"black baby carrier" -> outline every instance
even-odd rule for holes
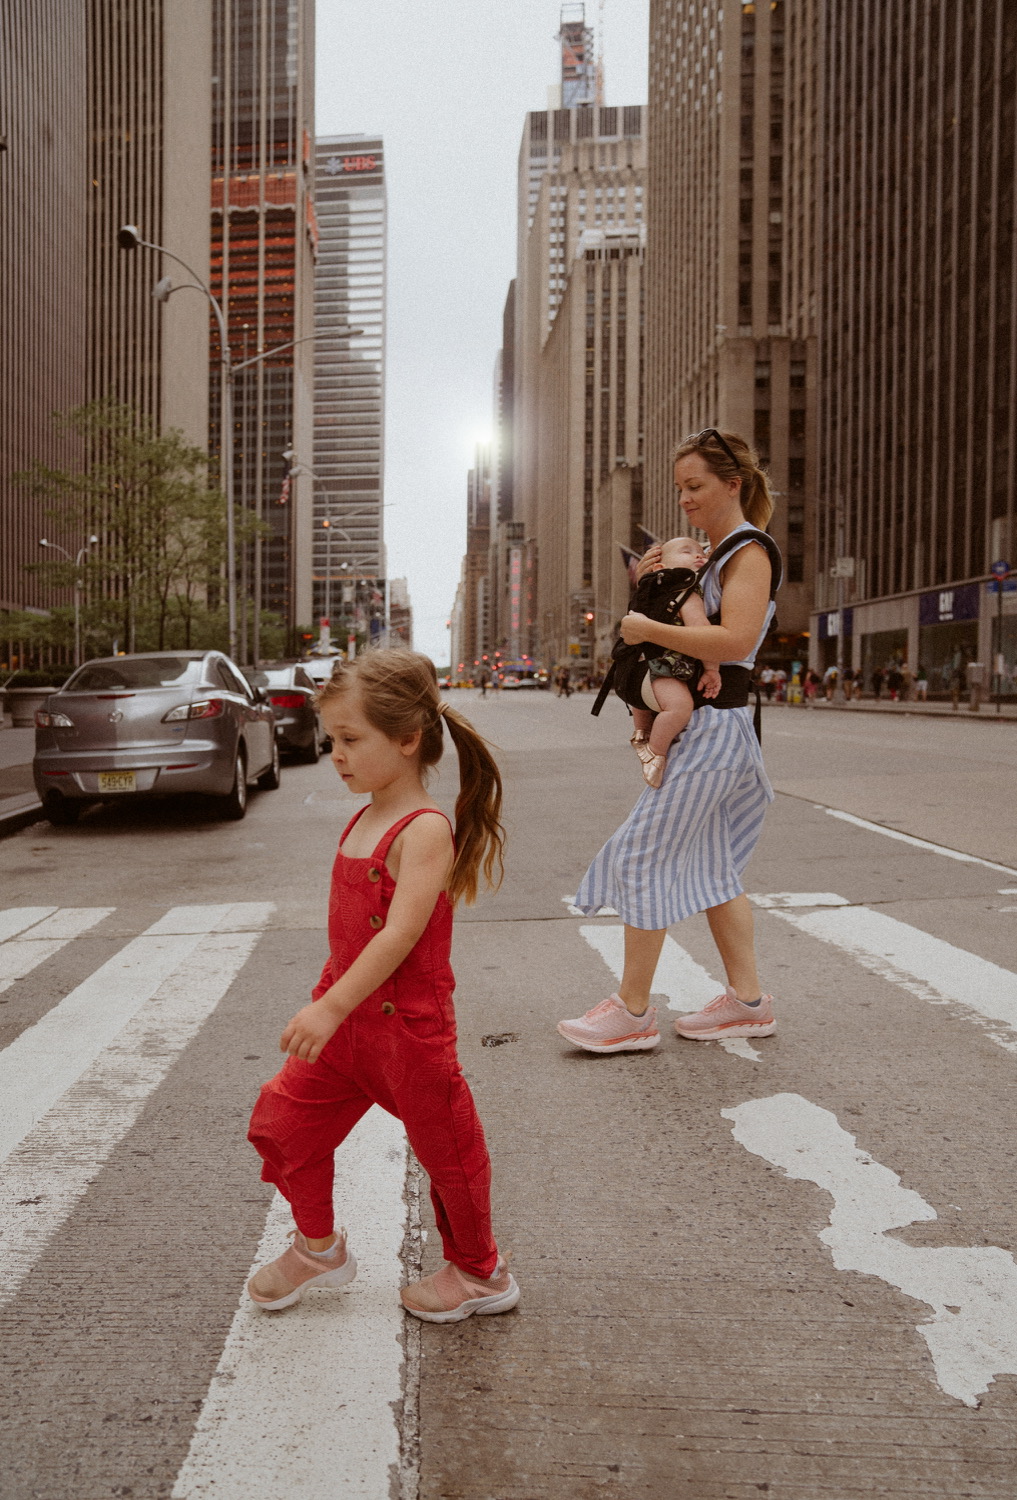
[[[774,598],[782,580],[782,562],[780,552],[774,540],[765,532],[753,528],[737,530],[722,540],[700,570],[668,570],[667,582],[672,592],[665,611],[669,621],[680,625],[680,611],[708,571],[715,568],[739,546],[747,540],[758,542],[768,555],[771,569],[770,600]],[[612,660],[591,712],[595,716],[599,714],[609,692],[613,689],[629,708],[646,706],[642,691],[650,657],[661,654],[663,648],[645,643],[627,644],[619,637],[612,649]],[[694,683],[690,684],[697,707],[708,701],[712,707],[725,708],[745,706],[748,702],[751,669],[724,664],[721,668],[722,688],[717,698],[703,701],[697,693]],[[711,616],[711,623],[720,623],[720,614]],[[637,595],[647,581],[645,577],[637,588]],[[759,708],[757,699],[757,734],[759,730]],[[676,583],[681,592],[674,592]]]

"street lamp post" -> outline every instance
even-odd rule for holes
[[[82,664],[81,615],[81,567],[82,559],[92,545],[98,544],[99,539],[97,535],[93,535],[82,545],[74,559],[76,571],[74,586],[75,645],[74,649],[76,669]],[[39,546],[61,552],[71,561],[71,555],[62,545],[40,538]]]
[[[193,282],[174,287],[169,277],[163,277],[152,292],[158,301],[166,301],[174,291],[192,287],[205,295],[216,319],[220,340],[220,454],[227,515],[227,588],[229,656],[235,659],[237,642],[236,547],[234,503],[233,399],[233,385],[236,374],[266,359],[315,338],[313,334],[289,341],[235,364],[232,360],[222,307],[205,282],[186,262],[162,245],[142,239],[135,225],[123,225],[117,234],[120,248],[132,251],[139,248],[154,250],[178,264],[193,278]]]

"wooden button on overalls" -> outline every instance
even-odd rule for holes
[[[368,879],[373,883],[375,883],[379,881],[381,877],[380,872],[377,868],[372,867],[368,869],[367,874]]]
[[[395,1015],[395,1006],[390,1002],[387,1001],[382,1003],[381,1009],[384,1015]]]
[[[383,925],[383,919],[380,915],[372,914],[369,919],[369,923],[370,927],[376,930],[380,929]]]

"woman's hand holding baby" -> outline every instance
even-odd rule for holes
[[[620,623],[620,633],[626,644],[637,644],[652,639],[648,632],[653,628],[653,622],[644,614],[637,612],[626,613]]]
[[[662,553],[662,544],[654,544],[646,552],[637,565],[636,574],[637,582],[649,573],[660,570],[663,566]]]

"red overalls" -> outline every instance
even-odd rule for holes
[[[496,1270],[497,1252],[490,1225],[490,1164],[482,1128],[457,1057],[451,966],[452,908],[443,891],[420,939],[392,975],[345,1019],[313,1065],[291,1057],[262,1090],[251,1119],[249,1138],[263,1159],[262,1179],[274,1184],[291,1204],[298,1229],[309,1238],[324,1238],[333,1232],[334,1151],[374,1103],[403,1121],[411,1147],[431,1180],[431,1196],[446,1258],[466,1272],[486,1279]],[[395,837],[425,809],[407,815],[386,831],[370,858],[348,858],[341,846],[362,812],[361,808],[343,831],[333,871],[328,922],[330,954],[311,999],[317,1000],[347,970],[385,920],[396,886],[384,862]]]

